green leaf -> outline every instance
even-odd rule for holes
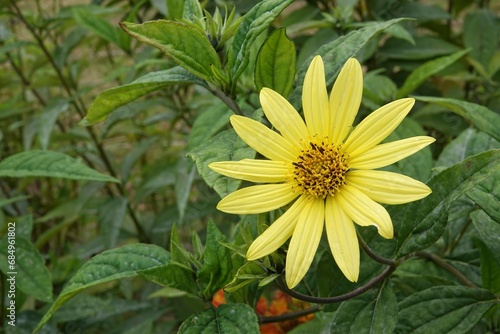
[[[0,268],[6,277],[7,281],[2,283],[14,282],[15,286],[24,293],[41,301],[48,302],[52,302],[52,284],[50,272],[45,265],[45,262],[38,250],[31,242],[24,238],[16,235],[12,238],[7,234],[0,241]],[[12,256],[14,256],[13,262],[11,263]]]
[[[164,249],[155,245],[141,244],[131,244],[116,249],[108,250],[94,257],[84,264],[67,283],[61,293],[44,316],[34,331],[38,331],[52,316],[62,304],[83,290],[89,287],[119,279],[137,276],[139,271],[157,267],[162,267],[170,261],[170,254]]]
[[[491,60],[496,52],[499,34],[499,27],[496,21],[495,13],[490,10],[484,9],[478,9],[478,10],[470,12],[464,17],[463,32],[463,38],[464,46],[472,49],[470,56],[484,67],[484,69],[488,70]]]
[[[227,283],[231,280],[234,274],[230,250],[221,244],[226,240],[224,235],[219,230],[213,221],[211,219],[208,223],[207,230],[206,246],[203,255],[203,263],[197,274],[198,279],[201,283],[206,285],[204,296],[208,298],[212,296]]]
[[[152,293],[147,297],[152,298],[174,298],[183,297],[187,295],[187,293],[183,291],[173,288],[168,287],[164,287]]]
[[[241,181],[223,176],[211,170],[208,166],[211,162],[222,161],[238,161],[247,158],[251,159],[255,157],[255,151],[246,145],[237,135],[233,129],[229,129],[220,133],[188,154],[195,162],[199,173],[208,185],[211,187],[222,197],[238,189]]]
[[[467,242],[462,242],[456,243],[457,240],[466,240],[472,228],[468,228],[471,223],[470,215],[477,207],[474,202],[470,200],[467,196],[462,196],[453,202],[448,208],[448,221],[446,230],[436,246],[440,247],[441,246],[445,247],[443,244],[447,245],[448,249],[453,249],[453,254],[461,254],[469,252],[471,244]],[[469,233],[466,233],[464,238],[464,231]],[[477,256],[474,257],[477,261]],[[476,187],[480,184],[479,182]]]
[[[82,26],[96,34],[102,38],[110,42],[115,44],[125,51],[129,50],[130,44],[130,38],[126,35],[117,27],[112,26],[108,21],[104,20],[81,7],[72,9],[73,16],[76,22]]]
[[[188,152],[205,143],[221,129],[229,123],[229,119],[232,113],[226,105],[221,103],[215,103],[197,117],[191,129],[188,140],[188,145],[186,149]]]
[[[16,226],[16,236],[25,238],[26,240],[30,240],[32,231],[33,229],[33,216],[32,214],[28,214],[20,217],[17,217]]]
[[[364,77],[364,85],[363,90],[364,104],[366,104],[368,108],[374,110],[386,103],[394,99],[397,91],[397,88],[395,84],[389,77],[377,74],[380,71],[374,71],[367,73]],[[368,106],[367,99],[371,100],[371,102]]]
[[[44,151],[34,150],[32,151],[27,151],[15,154],[4,159],[0,163],[0,177],[49,177],[80,180],[84,180],[106,182],[121,182],[115,178],[98,172],[88,167],[77,160],[60,152],[50,151]]]
[[[161,285],[181,290],[196,296],[200,296],[200,290],[194,272],[187,269],[173,262],[172,262],[164,266],[153,268],[137,272],[144,278]]]
[[[480,240],[473,240],[480,253],[481,273],[482,283],[483,287],[493,293],[500,293],[500,264],[495,257],[491,250]]]
[[[435,20],[451,19],[450,14],[445,11],[441,6],[434,5],[430,5],[419,2],[403,2],[398,4],[392,3],[393,5],[395,7],[391,7],[392,5],[388,5],[389,11],[393,11],[397,12],[396,16],[403,17],[410,17],[416,19],[420,23]]]
[[[166,5],[168,12],[168,17],[170,20],[174,20],[182,18],[184,10],[184,0],[164,0],[166,1]]]
[[[392,333],[396,325],[398,310],[396,296],[391,286],[390,282],[386,281],[382,287],[378,290],[372,290],[348,301],[343,302],[335,313],[330,330],[331,333]]]
[[[342,67],[349,58],[354,57],[359,50],[372,38],[391,26],[406,19],[394,19],[386,22],[373,23],[361,29],[353,31],[344,36],[342,36],[329,43],[324,45],[317,50],[315,54],[322,56],[325,68],[327,86],[331,86],[335,78],[336,78]],[[305,75],[313,56],[310,56],[301,67],[298,74],[298,85],[294,88],[291,99],[291,103],[297,108],[300,104]]]
[[[490,178],[478,184],[467,192],[466,195],[472,200],[489,216],[496,222],[500,224],[500,169],[497,169]]]
[[[120,174],[122,182],[126,182],[128,180],[131,171],[135,163],[149,151],[159,139],[159,136],[151,136],[139,142],[135,144],[135,145],[126,155],[121,163]]]
[[[230,283],[227,284],[224,288],[225,291],[230,293],[239,292],[234,296],[243,298],[241,302],[248,300],[248,291],[241,291],[242,288],[251,283],[257,281],[263,280],[269,276],[266,270],[260,265],[255,262],[247,262],[238,269],[236,274]]]
[[[171,260],[176,263],[182,265],[187,268],[189,268],[191,263],[190,258],[190,254],[184,247],[179,237],[177,230],[177,225],[174,224],[172,227],[170,240],[170,244]]]
[[[17,197],[4,198],[0,198],[0,208],[11,204],[19,201],[23,201],[30,198],[28,197],[30,196],[15,196]]]
[[[84,325],[79,328],[83,328],[90,329],[86,326],[91,326],[104,321],[113,321],[115,317],[122,314],[127,318],[135,312],[146,311],[150,311],[155,306],[148,301],[129,299],[131,300],[122,299],[110,293],[104,293],[96,295],[81,294],[70,300],[58,310],[53,319],[55,323],[70,322],[80,320],[79,325]]]
[[[227,68],[230,70],[233,80],[236,80],[243,72],[249,63],[250,51],[252,45],[260,34],[267,29],[270,25],[277,17],[293,0],[266,0],[258,3],[245,15],[235,35],[229,52]]]
[[[462,132],[459,136],[445,146],[436,163],[436,166],[450,167],[450,166],[460,162],[469,157],[493,149],[500,149],[500,142],[483,132],[478,131],[473,128],[468,128]]]
[[[144,171],[142,180],[140,184],[137,189],[137,201],[143,201],[144,198],[161,189],[175,184],[175,176],[176,168],[175,161],[171,161],[167,158],[162,158],[164,159],[159,159],[149,164],[148,168]]]
[[[301,334],[322,333],[328,333],[332,323],[335,313],[331,312],[324,312],[320,311],[315,313],[313,318],[304,323],[303,323],[289,331],[288,334]]]
[[[390,39],[384,44],[379,53],[381,57],[386,58],[406,60],[415,60],[428,59],[450,54],[462,50],[459,47],[444,40],[443,39],[429,36],[414,36],[415,41],[414,45],[404,42],[395,38]]]
[[[84,28],[80,27],[77,27],[71,31],[64,36],[59,44],[55,48],[53,52],[54,61],[58,68],[61,69],[64,67],[72,50],[80,44],[88,31]]]
[[[198,20],[203,18],[203,13],[202,9],[198,0],[184,0],[184,4],[183,15],[184,18],[191,22],[194,22]]]
[[[6,35],[2,35],[2,40],[4,43],[0,48],[0,55],[4,55],[9,52],[11,52],[17,50],[21,50],[27,47],[31,46],[35,46],[36,44],[35,42],[21,41],[14,41],[9,39],[5,39]],[[5,25],[6,24],[2,24],[2,27],[8,36],[10,34],[8,30]]]
[[[399,303],[399,313],[396,333],[468,333],[491,307],[495,304],[496,300],[495,296],[489,292],[481,289],[459,286],[437,286],[411,295]]]
[[[67,100],[62,98],[55,98],[50,101],[44,109],[40,117],[38,124],[38,135],[40,145],[44,151],[48,148],[50,136],[53,128],[60,114],[64,112],[68,109],[69,104]]]
[[[443,107],[431,104],[427,104],[414,109],[411,117],[415,120],[423,127],[435,130],[444,134],[451,139],[456,137],[471,126],[468,121]]]
[[[456,99],[425,96],[415,96],[415,99],[421,101],[436,104],[448,109],[451,111],[468,120],[478,129],[490,135],[498,141],[500,141],[500,127],[497,125],[500,124],[500,115],[485,107],[477,104]]]
[[[296,67],[298,68],[302,67],[305,61],[310,57],[316,54],[315,52],[322,46],[333,41],[339,37],[338,33],[328,28],[322,28],[309,37],[301,46],[298,50],[298,54],[296,63]]]
[[[428,78],[433,75],[438,73],[455,62],[469,52],[469,50],[464,50],[455,53],[451,55],[438,58],[427,62],[420,66],[411,73],[407,78],[402,86],[397,93],[396,98],[401,98],[406,96],[417,88]]]
[[[295,75],[296,50],[293,42],[287,36],[284,27],[273,32],[266,40],[259,51],[256,62],[255,75],[255,83],[258,91],[265,87],[270,88],[277,92],[282,96],[287,97],[291,91]]]
[[[138,24],[123,22],[119,25],[130,35],[140,41],[153,46],[159,49],[179,65],[199,77],[207,81],[214,82],[211,67],[213,66],[220,71],[221,66],[219,58],[207,37],[198,30],[185,23],[174,21],[158,20]]]
[[[188,202],[192,186],[196,174],[196,169],[191,160],[187,160],[184,154],[177,160],[177,169],[175,187],[176,202],[179,214],[179,223],[182,223]]]
[[[433,262],[422,258],[413,257],[400,264],[392,277],[392,282],[395,289],[399,291],[398,298],[406,297],[413,293],[439,285],[452,285],[460,283],[455,276]]]
[[[415,41],[414,36],[406,29],[403,26],[399,25],[394,25],[386,29],[386,32],[392,36],[399,39],[404,40],[414,45],[416,44]],[[409,17],[404,15],[403,15],[400,17]]]
[[[101,206],[99,208],[99,224],[102,235],[103,235],[106,248],[113,248],[116,246],[121,226],[122,226],[124,221],[128,203],[128,199],[124,197],[115,197],[117,198],[112,198],[107,201]]]
[[[112,112],[116,109],[133,101],[149,93],[160,89],[166,86],[174,84],[189,83],[204,85],[203,81],[198,79],[184,69],[179,67],[175,67],[167,70],[150,73],[128,84],[106,90],[97,96],[90,106],[87,115],[80,123],[80,125],[90,125],[102,121]]]
[[[260,333],[257,316],[253,310],[248,305],[242,304],[224,304],[214,309],[209,309],[200,313],[191,316],[183,322],[178,331],[179,334],[200,334],[204,333],[217,334],[258,334]]]
[[[488,247],[498,263],[500,264],[500,223],[493,221],[483,210],[478,210],[471,213],[471,218],[474,225],[479,234],[481,241]]]
[[[443,234],[447,221],[447,213],[449,205],[454,201],[463,195],[477,184],[491,177],[500,164],[500,150],[492,150],[469,158],[462,162],[444,170],[431,179],[427,184],[432,189],[433,193],[421,200],[409,204],[404,207],[406,208],[402,225],[398,233],[399,256],[403,256],[430,246]]]

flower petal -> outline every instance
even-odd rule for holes
[[[257,238],[254,241],[250,246],[246,254],[247,260],[252,261],[265,256],[273,252],[285,243],[292,234],[298,221],[298,218],[304,207],[307,202],[304,196],[301,196],[291,207]]]
[[[385,208],[375,202],[362,192],[356,188],[347,184],[342,187],[342,188],[336,195],[339,205],[352,220],[357,224],[361,226],[368,226],[373,225],[377,227],[379,234],[383,237],[388,239],[393,237],[393,227],[391,219]]]
[[[340,269],[349,281],[353,282],[357,282],[359,276],[360,260],[360,254],[357,235],[354,223],[346,214],[340,206],[335,197],[328,196],[326,200],[325,219],[325,227],[327,234],[329,245],[335,260]]]
[[[283,137],[290,141],[290,142],[300,144],[302,139],[308,138],[308,130],[303,120],[295,109],[286,99],[276,92],[268,88],[263,88],[260,93],[260,100],[264,113],[273,126],[281,133]]]
[[[345,139],[351,128],[360,106],[363,89],[363,79],[361,66],[355,58],[350,58],[344,65],[333,86],[330,96],[329,102],[331,113],[331,119],[330,134],[332,142],[339,144]]]
[[[311,200],[305,204],[303,210],[300,215],[291,239],[286,260],[285,276],[287,284],[290,289],[296,286],[306,274],[315,255],[322,234],[324,222],[324,201],[321,197],[320,199]]]
[[[230,119],[232,125],[237,133],[248,145],[261,154],[269,159],[277,161],[292,161],[296,159],[298,153],[290,142],[277,133],[271,130],[264,125],[256,121],[246,117],[233,115]]]
[[[387,166],[411,155],[434,142],[435,138],[424,136],[418,136],[378,145],[364,152],[353,157],[349,157],[348,164],[350,168],[359,169],[374,169]]]
[[[409,112],[414,104],[414,99],[410,98],[405,98],[390,103],[378,109],[365,118],[352,132],[347,139],[343,147],[346,153],[352,158],[362,154],[376,145],[386,138],[401,122]]]
[[[432,191],[429,187],[421,182],[407,176],[396,173],[384,171],[364,170],[349,171],[346,175],[346,183],[356,188],[365,194],[373,200],[380,203],[389,204],[402,204],[418,200],[429,195]]]
[[[307,126],[311,136],[318,135],[329,135],[330,116],[324,69],[324,65],[320,56],[316,56],[312,61],[306,73],[304,80],[302,96],[303,110]]]
[[[251,186],[238,190],[223,198],[216,207],[220,210],[227,213],[238,214],[253,214],[271,211],[286,205],[299,195],[299,193],[292,190],[293,184],[287,183],[282,184],[271,184]]]
[[[233,161],[215,162],[208,165],[209,168],[223,175],[234,178],[254,182],[271,183],[284,182],[288,173],[290,172],[291,165],[281,161],[264,160],[244,159],[240,161]]]

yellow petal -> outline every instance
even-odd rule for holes
[[[255,260],[265,256],[273,252],[285,243],[292,234],[295,228],[299,216],[303,209],[305,204],[307,203],[304,196],[301,196],[292,206],[255,240],[250,246],[247,252],[246,256],[249,261]]]
[[[291,167],[292,166],[282,161],[260,160],[248,159],[244,159],[240,161],[235,161],[215,162],[208,165],[209,168],[223,175],[234,178],[254,182],[269,183],[284,182]]]
[[[261,154],[269,159],[277,161],[292,161],[296,159],[297,153],[290,142],[277,133],[271,130],[262,124],[256,121],[246,117],[233,115],[230,119],[232,125],[237,133],[248,145]]]
[[[291,239],[286,260],[285,276],[288,287],[292,288],[296,286],[306,274],[314,257],[322,234],[324,222],[324,199],[314,199],[306,203],[300,215]]]
[[[349,157],[348,164],[350,168],[359,169],[374,169],[387,166],[411,155],[434,142],[435,138],[424,136],[418,136],[378,145],[354,157]]]
[[[378,109],[365,118],[352,132],[347,139],[343,147],[346,153],[352,158],[362,154],[376,145],[386,138],[401,122],[409,112],[414,104],[414,99],[410,98],[405,98],[390,103]]]
[[[276,92],[268,88],[263,88],[260,93],[260,100],[264,113],[273,126],[281,133],[284,138],[293,143],[300,144],[302,139],[306,138],[308,135],[308,130],[303,120],[295,109],[286,99]]]
[[[324,65],[320,56],[316,56],[312,61],[306,73],[304,80],[302,96],[303,110],[306,122],[310,135],[329,135],[330,115],[329,110],[328,97],[325,78]]]
[[[430,188],[421,182],[407,176],[396,173],[384,171],[364,170],[349,171],[346,175],[346,183],[356,188],[365,194],[373,200],[380,203],[389,204],[402,204],[418,200],[427,196],[433,191]]]
[[[282,184],[271,184],[251,186],[238,190],[223,198],[216,207],[220,210],[227,213],[238,214],[253,214],[271,211],[281,207],[289,203],[300,194],[292,191],[292,184],[288,183]]]
[[[300,194],[292,191],[292,184],[288,183],[281,183],[279,184],[266,184],[248,187],[238,190],[233,193],[228,195],[221,200],[217,206],[219,210],[227,213],[242,214],[262,213],[274,210],[286,205]]]
[[[326,200],[325,219],[325,227],[331,251],[338,266],[347,279],[353,282],[357,282],[359,276],[360,260],[360,252],[354,223],[345,213],[338,203],[336,197],[328,196]]]
[[[362,192],[356,188],[345,184],[342,188],[336,195],[338,203],[347,215],[357,224],[361,226],[376,226],[379,234],[383,237],[388,239],[393,237],[393,227],[391,219],[385,208],[375,202]]]
[[[363,79],[361,66],[355,58],[350,58],[343,67],[333,86],[329,102],[331,113],[331,119],[330,134],[332,142],[339,144],[345,139],[351,128],[360,106],[363,89]]]

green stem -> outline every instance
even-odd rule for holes
[[[471,225],[472,221],[471,219],[468,219],[464,224],[461,229],[459,233],[453,242],[450,246],[448,252],[449,250],[449,254],[452,254],[455,248],[467,230],[470,225]]]
[[[288,288],[285,283],[280,276],[276,281],[280,289],[291,296],[297,299],[308,302],[312,303],[321,304],[329,304],[344,301],[358,296],[367,291],[390,275],[396,269],[396,265],[391,265],[386,268],[382,273],[375,277],[367,283],[348,293],[336,296],[330,297],[319,297],[307,295],[295,291]]]
[[[448,13],[450,16],[450,17],[447,21],[447,37],[449,38],[451,37],[452,23],[453,5],[453,0],[448,0],[447,6],[448,8]]]
[[[441,258],[434,254],[429,253],[421,251],[419,251],[415,253],[416,256],[427,259],[432,261],[442,268],[446,270],[452,274],[464,284],[470,287],[477,288],[477,286],[467,278],[467,277],[454,267]]]
[[[395,264],[395,260],[387,258],[380,256],[371,250],[371,249],[364,240],[361,235],[357,232],[358,240],[359,243],[361,247],[365,252],[368,255],[377,262],[388,265],[393,265]]]
[[[322,305],[316,305],[305,309],[287,313],[281,315],[275,316],[258,316],[259,323],[262,324],[278,322],[281,322],[297,318],[318,312],[322,309]]]
[[[31,87],[31,83],[26,77],[21,69],[14,61],[10,53],[11,52],[5,52],[6,57],[12,67],[18,76],[21,80],[22,84],[29,88],[31,91],[42,105],[46,105],[46,103],[44,99],[39,92],[35,89]],[[0,46],[1,45],[5,44],[0,42]]]
[[[208,87],[209,91],[215,96],[222,100],[236,115],[240,115],[243,116],[243,113],[236,101],[225,94],[221,91],[216,88],[214,88]]]

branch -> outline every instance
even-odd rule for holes
[[[235,100],[234,100],[218,89],[216,88],[209,87],[208,90],[215,96],[222,100],[236,115],[240,115],[243,116],[243,113],[241,109]]]
[[[448,263],[443,259],[434,254],[429,253],[421,251],[415,252],[416,256],[430,260],[437,264],[437,265],[453,274],[455,276],[464,284],[469,287],[478,288],[474,283],[470,281],[467,277],[454,267]]]
[[[361,247],[365,252],[368,255],[373,259],[378,262],[384,264],[389,265],[391,266],[395,264],[395,260],[387,258],[380,256],[374,252],[373,251],[367,244],[359,233],[357,233],[358,239],[358,241]]]
[[[277,280],[277,284],[281,290],[293,297],[300,300],[320,304],[327,304],[334,303],[351,299],[365,292],[383,280],[387,277],[396,269],[396,265],[391,265],[386,268],[382,273],[371,280],[369,282],[350,292],[342,295],[330,297],[318,297],[306,295],[295,291],[288,288],[280,276]]]

